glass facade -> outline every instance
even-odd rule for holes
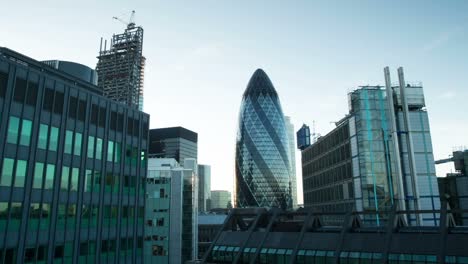
[[[277,93],[271,81],[263,70],[258,69],[251,78],[242,99],[239,117],[239,125],[237,134],[235,162],[235,207],[255,207],[264,206],[286,208],[292,208],[290,154],[288,134],[286,129],[284,116]]]
[[[142,261],[144,199],[143,180],[146,176],[146,158],[149,116],[143,113],[114,102],[101,96],[101,91],[95,86],[71,77],[15,52],[0,47],[0,236],[0,263],[137,263]]]

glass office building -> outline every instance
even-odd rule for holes
[[[243,95],[240,110],[236,144],[235,165],[235,207],[244,207],[274,206],[284,208],[292,208],[290,154],[288,135],[285,125],[285,120],[277,92],[269,78],[263,70],[257,69],[251,78]]]
[[[205,212],[210,210],[211,208],[211,166],[209,165],[204,165],[200,164],[199,166],[198,164],[198,187],[199,185],[198,194],[198,204],[199,212]]]
[[[149,133],[149,153],[150,157],[159,158],[173,158],[182,165],[185,158],[192,158],[197,159],[198,155],[198,137],[197,133],[182,127],[171,127],[167,128],[151,129]]]
[[[0,263],[137,263],[142,261],[144,199],[143,184],[147,169],[146,158],[149,118],[146,114],[103,97],[99,88],[72,75],[57,70],[25,56],[5,48],[0,48],[0,249]]]

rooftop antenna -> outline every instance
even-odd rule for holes
[[[126,25],[128,30],[134,29],[135,27],[134,19],[135,15],[135,11],[133,10],[132,9],[130,17],[128,22],[119,17],[114,16],[113,19],[117,20]]]

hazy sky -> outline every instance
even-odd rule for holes
[[[238,114],[242,94],[255,68],[263,68],[270,77],[278,92],[285,114],[291,116],[296,128],[315,120],[317,132],[324,134],[333,128],[332,122],[340,119],[348,112],[347,93],[360,85],[384,84],[383,66],[391,66],[393,81],[396,81],[396,67],[404,66],[407,81],[422,82],[424,86],[436,159],[447,157],[455,146],[468,145],[468,117],[466,104],[468,97],[468,1],[358,1],[254,1],[248,0],[218,1],[101,1],[34,1],[8,1],[0,17],[0,44],[39,60],[51,59],[72,60],[95,68],[101,36],[110,39],[113,33],[122,31],[125,26],[111,17],[125,14],[122,19],[127,20],[132,9],[136,11],[136,23],[144,27],[144,54],[147,59],[145,78],[145,112],[151,114],[151,127],[183,126],[199,134],[199,163],[212,165],[212,189],[233,189],[235,139]],[[450,170],[453,166],[437,167],[439,176]],[[299,153],[297,153],[298,174],[301,174]],[[302,190],[301,177],[298,175],[298,190]]]

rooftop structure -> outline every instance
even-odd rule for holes
[[[192,158],[197,159],[198,153],[198,137],[197,133],[182,127],[170,127],[166,128],[151,129],[149,137],[150,141],[149,144],[149,153],[150,157],[163,158],[173,158],[182,165],[185,158]]]

